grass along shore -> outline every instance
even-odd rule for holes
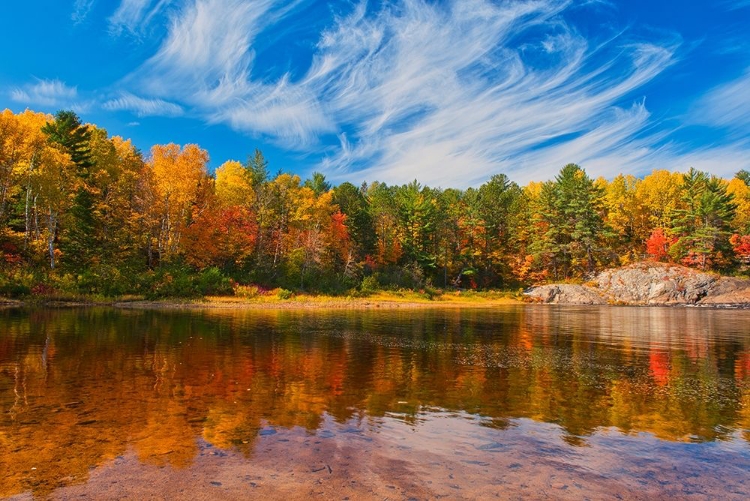
[[[524,301],[519,291],[454,291],[437,294],[421,291],[399,290],[397,291],[380,291],[362,296],[338,296],[319,294],[297,293],[275,293],[259,294],[252,297],[224,296],[208,296],[197,298],[168,298],[148,299],[142,296],[131,295],[113,298],[91,295],[57,294],[31,297],[24,299],[10,299],[0,297],[0,304],[7,307],[36,306],[44,307],[109,306],[121,308],[146,309],[188,309],[211,308],[234,309],[334,309],[408,308],[461,307],[492,307],[500,305],[519,304]]]

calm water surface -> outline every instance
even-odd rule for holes
[[[468,498],[629,499],[750,499],[750,311],[646,308],[513,306],[496,310],[240,311],[136,311],[105,309],[0,311],[0,498],[229,499],[247,498],[402,499]]]

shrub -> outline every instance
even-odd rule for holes
[[[31,293],[31,289],[28,285],[24,284],[16,283],[3,283],[0,287],[0,296],[7,296],[13,298],[18,298],[29,295]]]
[[[378,291],[380,289],[380,285],[376,277],[371,275],[364,278],[360,285],[360,291],[365,294],[373,293]]]
[[[86,270],[76,277],[75,289],[79,292],[85,294],[100,293],[106,296],[118,296],[132,289],[132,285],[129,281],[133,274],[127,272],[123,274],[119,269],[113,266],[104,264],[97,264]],[[66,286],[61,288],[66,291]]]
[[[266,292],[256,285],[237,285],[234,289],[235,296],[248,299],[256,298]]]
[[[443,290],[435,288],[427,284],[422,291],[421,289],[420,292],[427,300],[432,300],[443,295]]]
[[[193,286],[193,281],[189,271],[183,267],[174,265],[157,269],[151,277],[149,290],[146,295],[150,298],[169,297],[193,297],[199,295]]]
[[[21,270],[12,270],[5,274],[0,272],[0,296],[4,296],[18,298],[30,295],[33,286],[45,280],[41,275],[25,272]]]
[[[57,291],[51,285],[44,283],[39,282],[31,288],[31,294],[35,296],[49,296],[55,293]]]
[[[231,279],[223,275],[221,271],[215,267],[204,269],[196,278],[195,291],[200,295],[207,295],[230,294],[232,291],[232,283]]]

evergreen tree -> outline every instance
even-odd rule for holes
[[[252,157],[249,157],[246,166],[246,170],[250,179],[251,183],[254,188],[260,186],[269,180],[268,169],[268,163],[260,149],[256,148]]]
[[[515,225],[517,215],[519,210],[520,188],[503,174],[495,175],[478,189],[476,200],[477,204],[477,213],[484,229],[484,242],[482,257],[485,279],[490,282],[505,282],[509,272],[508,262],[512,251],[512,229]]]
[[[395,200],[397,205],[399,221],[402,231],[402,244],[405,252],[403,257],[407,263],[417,262],[424,270],[434,269],[436,265],[436,248],[433,244],[436,225],[437,213],[434,194],[429,188],[423,187],[416,180],[408,184],[397,188],[395,192]]]
[[[266,257],[269,252],[268,248],[271,244],[272,239],[270,233],[273,226],[271,205],[272,195],[269,186],[268,163],[260,149],[256,148],[253,156],[249,157],[245,167],[246,172],[254,193],[254,200],[252,208],[257,220],[255,255],[255,266],[258,271],[263,271],[266,267]]]
[[[735,177],[743,181],[746,185],[750,186],[750,172],[744,169],[742,169],[735,174]]]
[[[42,127],[42,132],[46,134],[49,142],[58,145],[65,153],[69,154],[72,161],[76,166],[79,178],[86,179],[90,176],[90,170],[94,165],[90,146],[91,132],[89,128],[81,123],[80,119],[74,111],[60,110],[54,116],[54,120]]]
[[[565,279],[593,272],[597,265],[602,249],[601,242],[609,233],[602,216],[604,194],[577,164],[567,164],[553,182],[543,184],[537,211],[532,221],[540,230],[537,240],[531,246],[537,258],[544,260],[556,279]]]
[[[47,137],[49,142],[68,155],[75,166],[77,181],[69,214],[70,218],[64,232],[61,244],[62,253],[70,258],[66,262],[75,269],[82,269],[87,266],[96,253],[100,243],[96,237],[96,229],[97,219],[94,213],[94,208],[97,202],[94,188],[91,181],[92,170],[95,165],[91,149],[91,130],[81,122],[78,116],[72,111],[60,110],[54,116],[54,120],[42,127],[42,131]]]
[[[325,175],[319,172],[314,172],[310,179],[305,180],[304,186],[312,189],[316,196],[319,196],[324,193],[331,189],[331,184],[325,180]]]
[[[732,250],[728,240],[731,234],[729,223],[734,217],[736,208],[733,195],[727,193],[726,184],[720,179],[692,168],[683,177],[684,181],[682,195],[683,208],[674,210],[671,234],[678,239],[670,249],[670,253],[674,259],[689,265],[695,265],[705,269],[715,263],[721,264],[726,262]]]
[[[342,213],[346,215],[346,224],[349,229],[349,233],[355,245],[355,250],[357,254],[358,260],[364,260],[366,255],[373,255],[375,252],[375,243],[376,235],[372,217],[368,207],[368,202],[361,190],[357,188],[351,183],[346,182],[334,188],[333,193],[333,203],[337,205]]]

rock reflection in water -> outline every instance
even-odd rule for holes
[[[376,312],[244,311],[149,312],[100,309],[0,311],[0,496],[24,494],[68,496],[94,488],[104,479],[119,479],[117,488],[133,489],[139,474],[155,477],[138,489],[157,488],[161,467],[173,473],[159,489],[165,492],[189,485],[188,477],[170,487],[181,471],[196,473],[194,489],[222,489],[242,488],[248,470],[267,468],[263,481],[267,495],[291,494],[291,472],[314,483],[315,468],[342,470],[353,461],[364,466],[352,494],[432,497],[450,492],[452,479],[466,497],[497,493],[526,495],[550,488],[560,497],[611,492],[613,481],[625,493],[640,488],[676,496],[722,491],[729,496],[749,493],[743,482],[750,472],[750,312],[680,309],[520,307],[499,310],[420,310]],[[224,463],[228,477],[213,486],[207,467]],[[273,473],[275,461],[288,469]],[[675,472],[690,473],[680,481]]]

